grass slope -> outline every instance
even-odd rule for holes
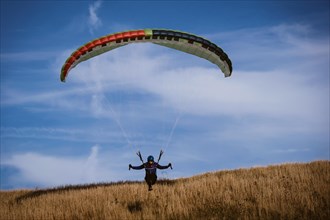
[[[102,183],[98,184],[71,186],[65,186],[51,189],[33,190],[0,191],[0,218],[5,220],[14,219],[113,219],[330,219],[330,161],[317,161],[309,163],[287,164],[256,168],[214,172],[188,178],[173,180],[164,180],[155,185],[154,191],[148,193],[146,184],[139,182]]]

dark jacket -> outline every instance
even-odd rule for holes
[[[145,169],[146,173],[146,175],[154,175],[152,174],[156,175],[156,172],[157,168],[160,169],[166,169],[170,167],[170,164],[166,166],[162,166],[155,162],[151,164],[147,162],[139,166],[131,166],[132,169],[138,170]]]

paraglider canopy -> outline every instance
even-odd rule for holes
[[[71,69],[81,62],[85,61],[93,57],[131,43],[148,42],[171,48],[177,50],[181,51],[203,58],[213,63],[219,67],[226,77],[231,76],[232,70],[232,64],[226,53],[217,45],[204,38],[192,34],[179,31],[160,29],[145,29],[141,30],[135,30],[116,33],[101,37],[87,43],[79,48],[70,55],[62,67],[60,78],[63,83]]]

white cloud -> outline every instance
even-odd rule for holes
[[[273,153],[280,153],[278,154],[285,153],[283,154],[287,153],[291,153],[302,152],[307,152],[311,150],[308,148],[299,148],[301,149],[297,148],[290,148],[288,149],[279,149],[273,150]]]
[[[111,147],[102,148],[98,145],[91,146],[90,155],[76,157],[78,156],[55,156],[42,154],[31,152],[15,154],[10,157],[1,160],[1,166],[11,166],[18,170],[18,171],[7,176],[7,181],[19,181],[19,183],[10,182],[10,184],[16,184],[25,183],[25,185],[40,187],[52,187],[71,184],[79,184],[103,182],[108,182],[132,180],[139,180],[143,181],[144,175],[144,171],[136,172],[128,170],[128,164],[140,165],[140,162],[132,147],[125,149],[125,154],[122,151]],[[168,154],[161,160],[167,163],[168,161]],[[158,176],[161,178],[165,174],[160,171]],[[143,155],[144,159],[148,155]]]
[[[133,94],[144,93],[156,98],[143,103],[151,108],[151,102],[166,103],[167,107],[190,114],[210,116],[223,115],[237,117],[252,116],[294,121],[312,122],[317,124],[323,123],[328,111],[328,95],[329,87],[325,85],[314,85],[310,83],[316,76],[304,72],[292,74],[284,69],[277,69],[265,71],[244,71],[236,70],[231,78],[224,79],[216,68],[194,67],[176,68],[175,65],[180,65],[169,57],[162,59],[151,57],[143,52],[137,52],[142,46],[138,45],[133,48],[123,48],[114,55],[109,54],[101,56],[90,62],[79,67],[79,72],[72,72],[68,82],[71,80],[91,83],[93,85],[100,85],[95,93],[104,95],[110,92],[108,87],[112,90],[129,91]],[[99,102],[94,101],[93,114],[99,114],[103,111]],[[162,67],[172,61],[174,65],[171,69]],[[109,82],[123,82],[117,86],[108,86]],[[94,76],[91,80],[90,74]]]
[[[95,30],[101,26],[102,25],[102,21],[100,19],[97,14],[98,9],[101,7],[102,1],[98,0],[89,6],[89,16],[88,21],[90,32],[91,33],[93,34],[94,30]]]
[[[86,158],[80,157],[59,157],[39,154],[37,153],[30,153],[16,154],[9,158],[4,159],[1,164],[2,165],[12,166],[19,170],[19,178],[17,176],[13,179],[20,179],[23,182],[27,182],[32,184],[36,184],[36,186],[54,186],[70,184],[76,184],[111,181],[116,180],[120,180],[120,173],[116,171],[113,171],[116,163],[116,156],[107,154],[107,158],[103,157],[99,154],[99,146],[95,145],[91,149],[90,155]]]
[[[45,127],[1,127],[1,137],[5,139],[6,138],[24,139],[28,138],[29,139],[46,139],[59,140],[79,142],[82,141],[90,141],[100,143],[105,143],[103,142],[111,143],[122,142],[120,131],[111,130],[111,133],[107,130],[112,127],[110,125],[108,129],[102,128],[94,127],[90,127],[87,129],[76,127],[59,128]]]
[[[112,152],[100,153],[100,147],[93,147],[90,155],[85,158],[60,158],[33,153],[19,154],[13,156],[6,163],[20,168],[25,179],[49,184],[44,178],[36,175],[40,172],[56,184],[62,184],[67,180],[71,183],[86,181],[120,180],[135,177],[141,179],[141,173],[120,174],[120,170],[135,156],[133,152],[125,154],[128,150],[126,142],[131,142],[133,147],[143,147],[147,153],[160,146],[165,146],[178,114],[182,114],[169,147],[174,154],[168,157],[178,164],[187,167],[178,169],[191,174],[191,165],[186,161],[197,161],[207,163],[202,157],[209,154],[210,160],[221,157],[227,162],[235,158],[263,158],[266,147],[279,155],[301,153],[307,155],[319,155],[325,142],[315,147],[309,144],[320,137],[322,142],[329,134],[329,38],[310,38],[309,27],[298,25],[282,25],[263,29],[247,29],[220,35],[224,44],[224,49],[232,60],[234,65],[234,72],[230,78],[225,78],[217,67],[196,57],[150,44],[130,45],[99,56],[80,64],[70,72],[66,83],[61,85],[60,89],[31,92],[10,88],[3,90],[1,103],[3,107],[36,104],[57,110],[67,117],[83,114],[84,118],[96,120],[93,128],[68,128],[61,130],[30,128],[1,128],[2,137],[29,137],[34,136],[48,138],[55,136],[68,140],[86,140],[109,144],[121,140],[119,146],[121,153]],[[310,138],[311,141],[300,147],[291,146],[284,150],[288,145]],[[50,170],[57,174],[63,172],[63,177],[59,183],[49,175]],[[232,145],[222,146],[234,142],[252,146],[239,146],[229,149]],[[275,147],[271,141],[275,139],[282,144],[282,148]],[[46,172],[38,167],[45,163],[50,164]],[[56,69],[57,73],[63,63],[58,63]],[[72,168],[66,170],[61,164]],[[217,40],[218,36],[209,37]],[[28,166],[29,161],[36,161]],[[183,173],[177,172],[177,177]]]
[[[99,154],[99,148],[96,144],[96,146],[93,146],[91,150],[91,153],[87,159],[86,163],[85,164],[85,179],[90,182],[92,182],[96,180],[98,176],[98,173],[100,168],[99,159],[98,160]],[[104,176],[101,176],[101,178],[103,177],[104,179]]]
[[[230,58],[233,60],[234,70],[256,70],[260,71],[276,69],[280,69],[288,71],[292,74],[302,71],[313,73],[316,69],[325,68],[329,68],[328,62],[329,60],[329,36],[317,35],[311,26],[299,24],[279,24],[281,25],[269,26],[261,28],[253,28],[241,29],[229,32],[206,35],[212,40],[220,42],[223,47],[230,52]]]
[[[58,52],[56,51],[25,51],[27,52],[6,53],[2,53],[0,54],[0,58],[1,62],[24,62],[43,61],[53,59],[58,55]]]
[[[321,78],[327,75],[326,61],[320,58],[330,54],[322,48],[327,48],[328,43],[323,40],[314,40],[305,35],[310,31],[306,26],[296,25],[281,25],[264,29],[241,30],[239,36],[247,36],[243,44],[238,38],[236,33],[229,33],[224,36],[229,42],[235,41],[243,48],[232,48],[227,52],[233,61],[234,69],[232,77],[225,79],[218,69],[207,62],[201,62],[199,58],[157,46],[146,44],[130,45],[99,56],[80,64],[71,71],[65,86],[66,90],[45,92],[40,94],[23,94],[10,89],[6,90],[2,104],[19,104],[33,102],[41,102],[50,104],[63,110],[67,109],[92,115],[93,117],[113,119],[120,126],[120,121],[125,117],[137,115],[144,117],[156,116],[161,109],[168,111],[184,112],[184,114],[211,117],[223,116],[235,118],[254,117],[265,121],[278,120],[284,123],[277,125],[279,132],[283,128],[305,131],[318,130],[328,127],[329,115],[329,85],[323,82],[329,79]],[[245,62],[239,66],[235,66],[236,60],[235,54],[242,50],[246,51],[250,50],[254,53],[240,53],[239,63],[246,59],[263,66],[263,70],[243,70],[245,65],[249,65],[250,61]],[[121,94],[131,94],[135,99],[118,99]],[[264,56],[270,51],[279,55],[273,56]],[[304,45],[310,45],[307,51]],[[306,58],[300,55],[307,53]],[[264,125],[255,126],[261,129]],[[144,96],[143,100],[139,100],[140,96]]]

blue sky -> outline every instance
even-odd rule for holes
[[[172,163],[175,169],[157,172],[160,178],[180,178],[211,171],[293,162],[304,162],[329,159],[329,1],[314,1],[116,1],[1,1],[1,189],[29,188],[125,180],[143,180],[143,171],[128,171],[128,164],[139,165],[140,161],[135,154],[139,149],[145,157],[151,154],[157,157],[160,149],[165,151],[160,164]],[[112,51],[82,63],[71,71],[65,84],[59,81],[60,70],[67,57],[76,49],[92,39],[115,32],[146,28],[162,28],[180,30],[202,36],[216,43],[228,54],[233,64],[232,77],[225,78],[215,65],[194,56],[151,44],[132,44]]]

